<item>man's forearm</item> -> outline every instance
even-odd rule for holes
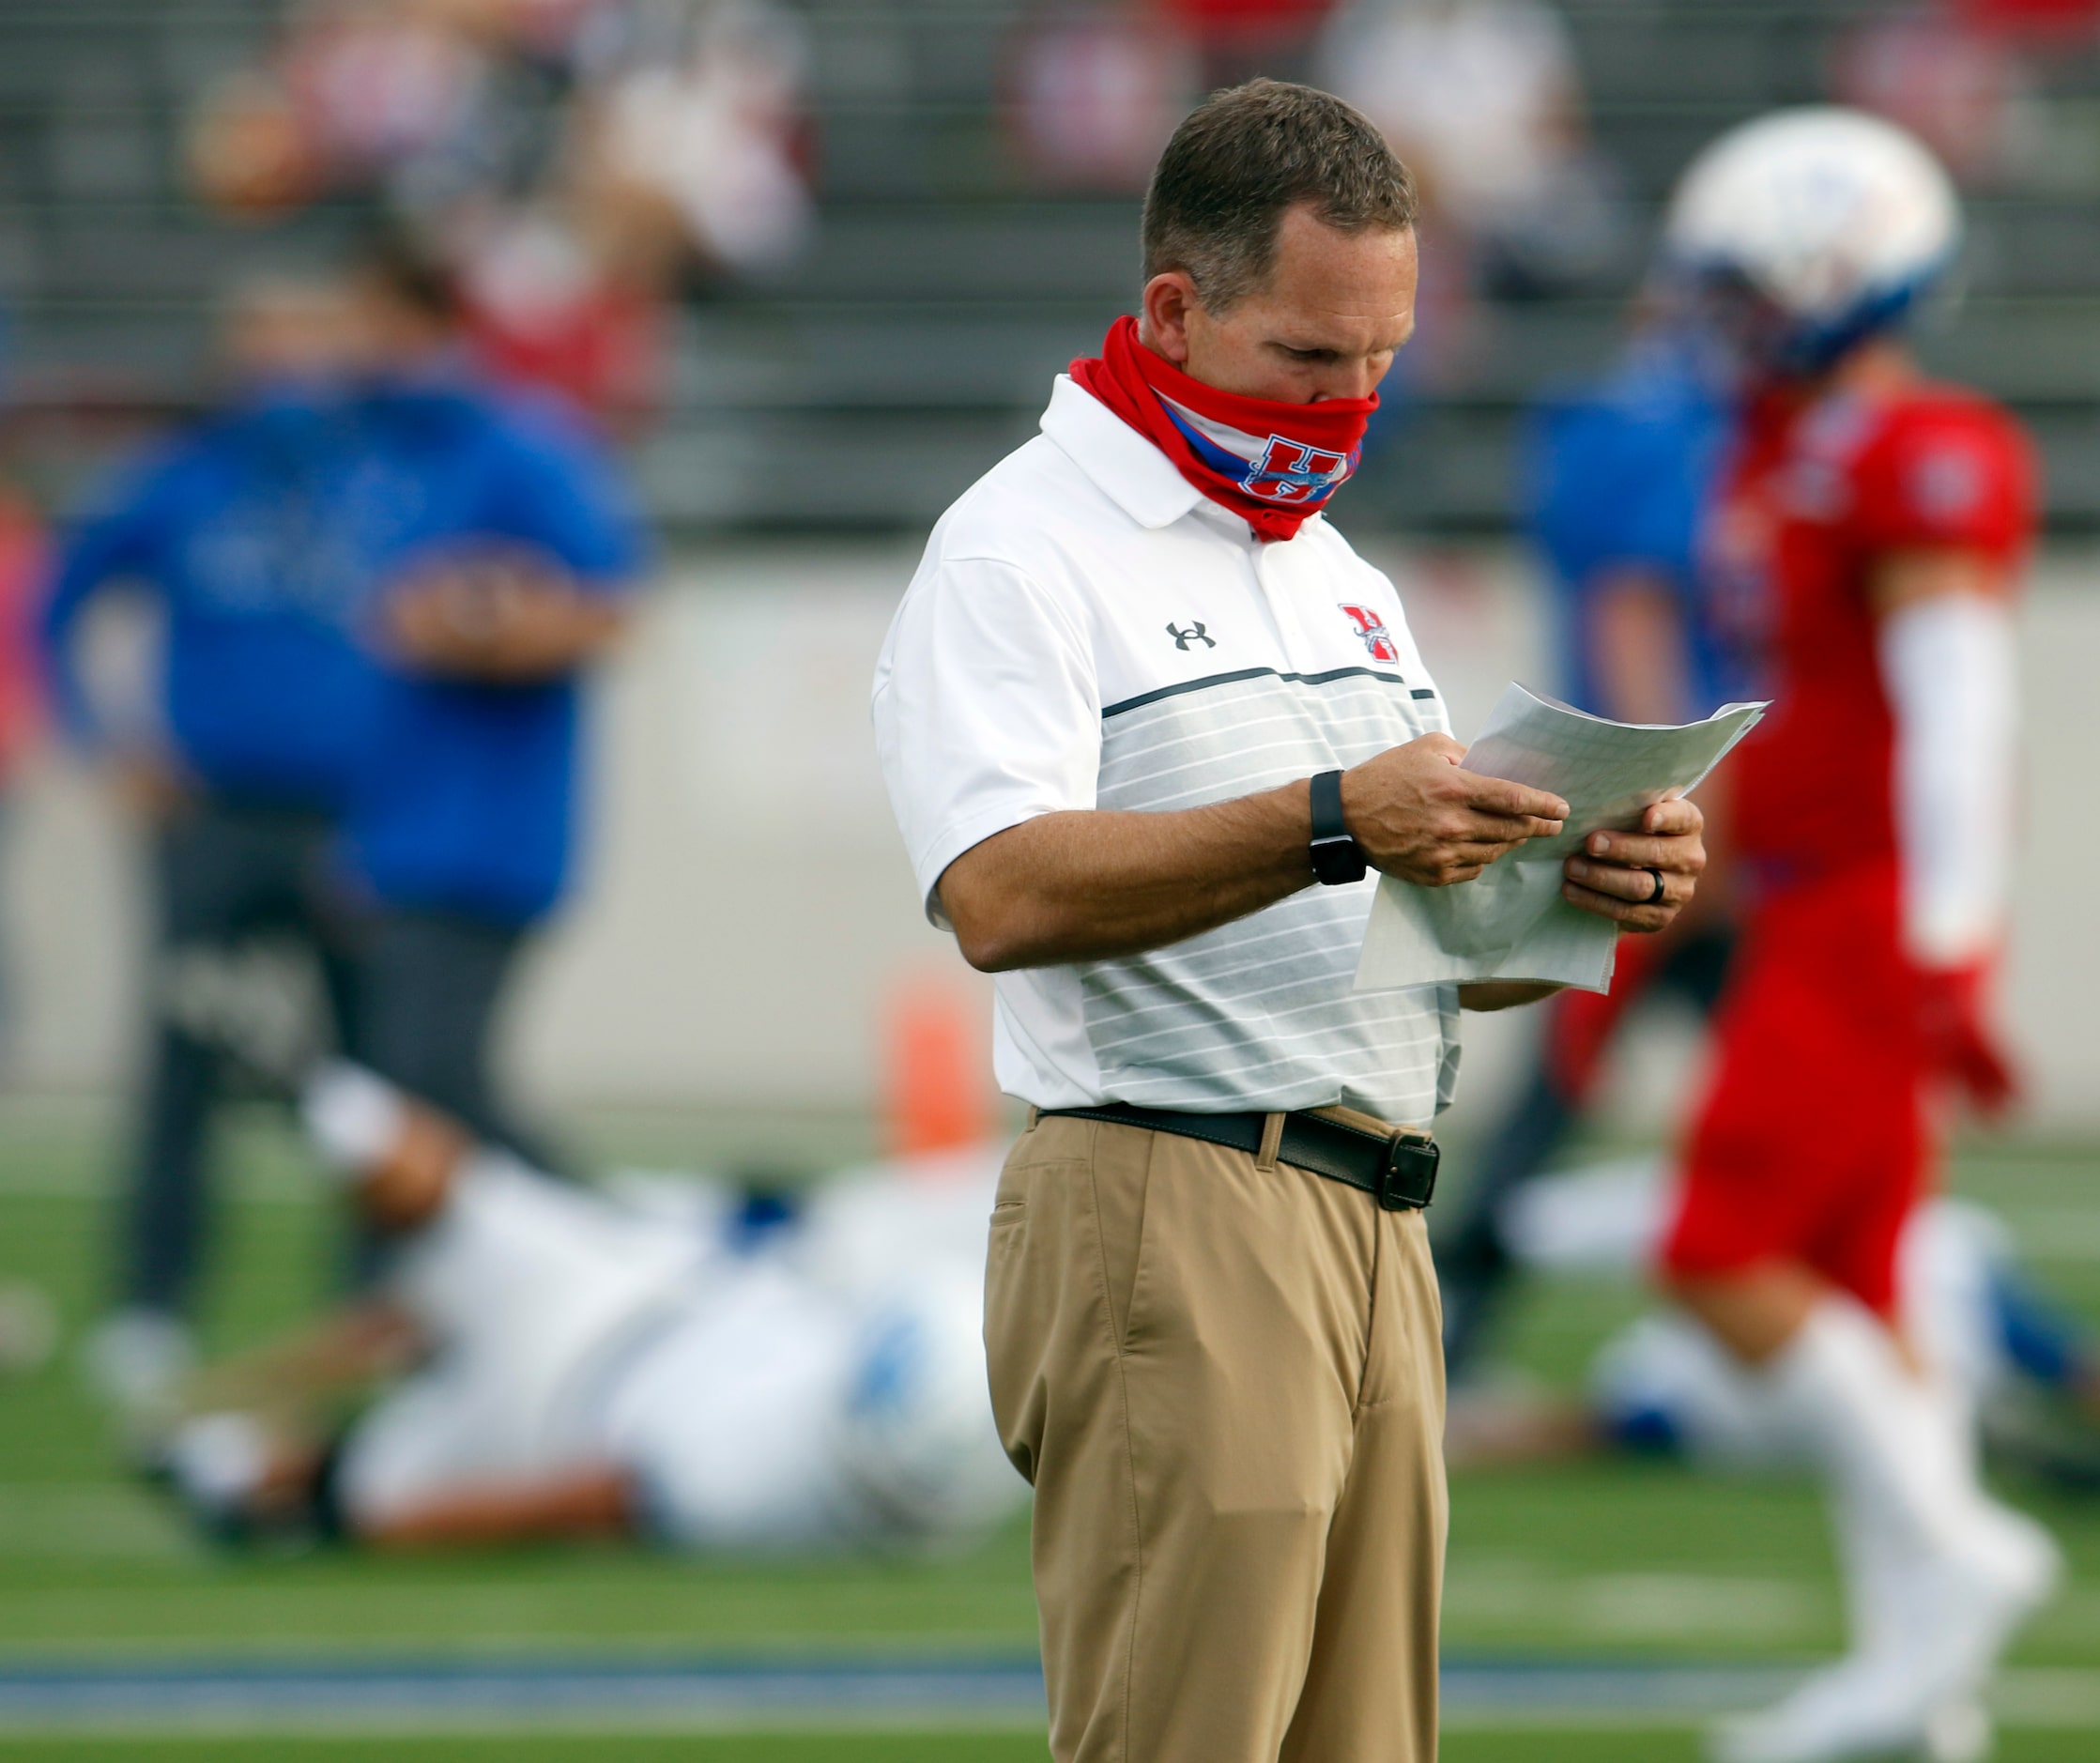
[[[401,1550],[471,1547],[547,1539],[583,1539],[622,1535],[635,1528],[635,1501],[626,1475],[611,1467],[586,1467],[539,1479],[514,1483],[462,1483],[360,1529],[360,1540],[376,1548]]]
[[[1311,883],[1310,780],[1223,804],[1171,813],[1074,811],[1044,815],[996,834],[953,861],[937,884],[965,958],[983,972],[1113,958],[1171,944],[1268,906]],[[1416,885],[1443,886],[1471,879],[1525,839],[1560,832],[1567,805],[1544,792],[1462,770],[1463,749],[1447,735],[1433,733],[1376,755],[1341,776],[1344,822],[1372,867]]]
[[[1684,658],[1686,643],[1680,614],[1667,581],[1648,569],[1619,568],[1595,587],[1590,659],[1604,714],[1621,721],[1653,724],[1675,723],[1696,712],[1691,707]]]
[[[398,655],[417,669],[436,675],[502,684],[531,684],[576,671],[615,640],[625,628],[628,608],[621,599],[544,581],[506,593],[490,592],[471,575],[429,578],[398,591],[386,611],[388,636]]]
[[[495,681],[526,683],[559,677],[585,666],[623,633],[627,620],[624,606],[580,595],[536,609],[492,645],[481,663],[485,676]]]
[[[1177,812],[1074,811],[1041,816],[998,835],[958,858],[942,877],[938,890],[966,959],[985,972],[1112,958],[1167,945],[1251,913],[1311,884],[1309,786],[1301,782],[1227,803]]]

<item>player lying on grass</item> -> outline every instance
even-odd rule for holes
[[[989,1408],[976,1285],[997,1159],[965,1153],[841,1177],[779,1228],[740,1232],[734,1196],[695,1188],[681,1207],[651,1206],[557,1181],[467,1138],[454,1125],[358,1067],[335,1063],[305,1083],[301,1111],[315,1142],[364,1216],[396,1246],[382,1290],[280,1347],[204,1373],[162,1455],[168,1479],[201,1524],[222,1538],[332,1536],[381,1547],[468,1546],[554,1537],[633,1536],[684,1549],[922,1546],[974,1537],[1022,1504],[1027,1492],[1000,1449]]]
[[[1999,1217],[1971,1202],[1936,1199],[1912,1215],[1898,1250],[1904,1328],[1924,1359],[1977,1419],[1993,1458],[2076,1492],[2100,1491],[2100,1339],[2034,1286]],[[1505,1385],[1453,1399],[1446,1451],[1453,1464],[1503,1464],[1615,1450],[1676,1453],[1701,1469],[1792,1469],[1809,1466],[1806,1444],[1768,1394],[1701,1326],[1676,1313],[1644,1314],[1610,1340],[1594,1357],[1586,1399],[1565,1401]],[[1499,1231],[1520,1270],[1531,1276],[1639,1280],[1648,1272],[1669,1219],[1669,1178],[1657,1160],[1605,1163],[1542,1179],[1509,1197]]]

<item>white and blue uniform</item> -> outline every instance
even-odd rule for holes
[[[677,1547],[815,1547],[970,1536],[1016,1509],[1027,1496],[996,1439],[987,1389],[976,1284],[997,1156],[989,1152],[852,1173],[820,1188],[800,1221],[741,1251],[723,1228],[735,1209],[728,1189],[681,1183],[679,1207],[609,1195],[554,1182],[500,1155],[483,1154],[457,1176],[445,1206],[403,1258],[393,1294],[435,1346],[432,1357],[358,1421],[345,1441],[338,1486],[354,1527],[373,1527],[448,1493],[614,1466],[628,1473],[653,1533]]]

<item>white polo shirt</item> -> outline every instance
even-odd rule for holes
[[[1289,542],[1265,544],[1183,478],[1165,454],[1068,378],[1060,376],[1037,437],[1001,462],[943,516],[892,625],[878,667],[872,705],[883,775],[931,918],[943,925],[935,887],[949,863],[987,837],[1035,816],[1062,810],[1175,810],[1234,799],[1357,762],[1449,725],[1445,707],[1416,651],[1395,588],[1317,514]],[[1376,878],[1348,887],[1310,887],[1256,913],[1145,955],[998,974],[994,1065],[1003,1089],[1042,1108],[1124,1102],[1197,1112],[1346,1105],[1401,1123],[1423,1124],[1449,1100],[1458,1055],[1455,987],[1357,995],[1352,984]]]

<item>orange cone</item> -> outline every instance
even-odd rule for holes
[[[944,977],[919,973],[898,983],[884,1007],[886,1141],[892,1156],[906,1157],[940,1152],[982,1142],[993,1133],[994,1102],[984,1050],[984,1030],[976,1003],[959,984]]]

